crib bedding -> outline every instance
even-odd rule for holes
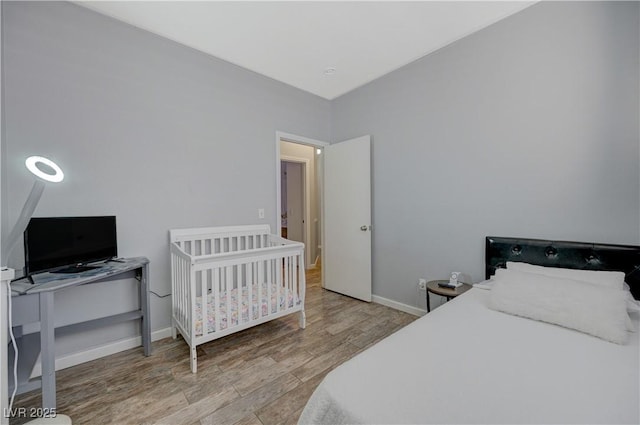
[[[265,316],[269,314],[269,305],[272,312],[292,307],[300,303],[299,297],[291,291],[286,291],[284,287],[279,287],[279,297],[277,284],[271,284],[271,296],[269,297],[268,287],[267,283],[263,283],[261,288],[262,294],[260,302],[258,302],[259,294],[259,287],[257,283],[253,283],[251,290],[251,304],[249,301],[249,289],[247,285],[242,286],[240,304],[243,323],[257,319],[261,316]],[[215,297],[213,293],[209,293],[206,297],[206,313],[207,333],[215,332],[216,328],[216,322]],[[220,302],[219,311],[221,318],[220,327],[222,331],[228,327],[227,312],[228,300],[227,291],[220,292]],[[231,305],[231,326],[238,325],[238,289],[235,288],[230,291]],[[201,336],[203,333],[202,328],[203,318],[202,297],[198,296],[195,303],[196,311],[196,336]],[[251,318],[248,317],[251,310]]]
[[[629,344],[619,345],[566,328],[497,312],[487,307],[490,291],[474,288],[412,323],[329,373],[313,394],[304,410],[299,423],[304,424],[383,423],[387,424],[404,423],[639,423],[639,352],[638,332],[632,333]],[[638,330],[638,313],[630,315]]]

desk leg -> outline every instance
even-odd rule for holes
[[[48,291],[46,292],[41,292],[39,296],[40,306],[40,318],[41,328],[40,332],[41,352],[42,378],[42,407],[45,409],[56,409],[56,388],[55,365],[55,351],[54,338],[55,334],[54,325],[54,291]]]
[[[150,323],[149,306],[150,302],[149,287],[149,265],[145,264],[141,269],[140,292],[140,300],[142,313],[141,326],[141,335],[145,356],[151,356],[151,338]]]

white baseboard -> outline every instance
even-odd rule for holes
[[[314,262],[307,264],[306,269],[307,270],[313,270],[319,267],[319,255]]]
[[[376,303],[408,313],[417,316],[421,316],[426,315],[427,311],[419,308],[395,301],[382,297],[376,295],[372,295],[372,301]]]
[[[140,346],[142,343],[142,338],[139,336],[120,340],[83,351],[64,355],[55,359],[55,371],[64,369],[123,351]],[[171,336],[171,327],[151,332],[151,340],[154,341],[169,337]],[[30,378],[41,376],[41,362],[39,356],[31,373]]]

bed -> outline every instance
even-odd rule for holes
[[[292,313],[298,313],[300,327],[305,328],[304,298],[305,293],[304,244],[288,240],[272,234],[268,225],[247,225],[170,230],[171,279],[172,283],[172,335],[175,340],[179,332],[190,347],[190,366],[193,373],[197,373],[197,361],[196,346]]]
[[[639,423],[640,378],[638,332],[625,331],[628,338],[623,345],[565,327],[508,314],[489,308],[498,288],[497,282],[492,290],[473,288],[373,346],[329,373],[310,398],[299,420],[300,424],[386,423],[504,423]],[[567,269],[622,271],[633,296],[639,297],[640,247],[489,237],[486,243],[486,279],[498,269],[517,262]],[[630,325],[638,329],[638,312],[629,312]]]

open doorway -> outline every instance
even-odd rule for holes
[[[284,141],[280,141],[280,174],[281,178],[280,219],[281,227],[280,234],[288,239],[305,243],[305,262],[308,269],[317,263],[319,249],[318,247],[320,238],[317,228],[320,221],[317,180],[317,168],[316,151],[314,147]]]
[[[277,233],[290,239],[305,242],[305,262],[307,268],[313,268],[322,264],[322,203],[323,195],[322,186],[323,168],[322,153],[323,149],[329,143],[310,139],[300,136],[277,132],[276,137],[277,171]]]
[[[304,158],[298,158],[281,155],[281,236],[288,239],[305,243],[310,240],[308,233],[305,228],[310,219],[311,214],[306,204],[311,204],[311,196],[306,188],[307,178],[306,174],[309,166],[309,160]]]

